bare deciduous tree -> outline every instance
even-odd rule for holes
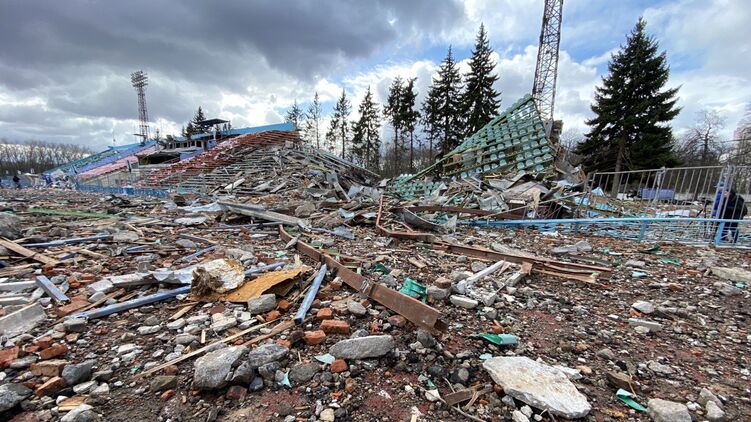
[[[0,142],[0,175],[11,175],[17,172],[28,173],[39,173],[49,170],[66,163],[77,160],[91,154],[91,150],[81,145],[38,141],[12,142],[3,138]]]
[[[679,141],[679,145],[677,149],[677,154],[685,166],[707,166],[719,164],[724,153],[726,152],[723,143],[721,132],[725,125],[725,120],[717,111],[704,109],[697,113],[697,119],[693,127],[687,130]]]

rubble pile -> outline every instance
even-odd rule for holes
[[[108,196],[50,190],[0,191],[0,337],[0,418],[13,421],[178,420],[188,421],[301,420],[485,420],[541,421],[580,420],[726,421],[751,419],[749,301],[750,272],[744,251],[672,244],[647,245],[596,237],[568,236],[447,224],[453,213],[377,196],[360,178],[335,169],[336,184],[317,185],[310,179],[291,185],[286,194],[225,195],[218,199],[183,194],[161,199]],[[307,169],[322,162],[277,150],[273,154]]]

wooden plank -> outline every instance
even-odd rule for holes
[[[60,264],[60,262],[43,254],[35,252],[16,243],[5,238],[0,238],[0,245],[24,257],[33,259],[47,265],[56,266]]]
[[[44,275],[41,275],[36,277],[36,284],[40,287],[55,301],[59,303],[71,301],[68,297]]]

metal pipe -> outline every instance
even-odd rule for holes
[[[207,248],[198,251],[194,253],[178,259],[174,262],[180,262],[192,259],[202,255],[211,251],[217,248],[218,246],[219,245],[214,245]]]
[[[252,275],[269,271],[285,266],[285,262],[276,262],[262,267],[254,268],[245,271],[245,277],[248,277]]]
[[[81,243],[90,241],[107,240],[113,237],[110,235],[95,235],[97,236],[81,237],[77,238],[61,239],[48,242],[32,243],[26,244],[22,244],[22,246],[27,247],[35,247],[46,248],[66,245],[67,244]]]
[[[71,315],[67,318],[76,318],[93,319],[107,316],[112,314],[168,299],[173,298],[181,294],[185,294],[190,292],[191,286],[187,286],[179,288],[133,299],[120,303],[113,304],[102,308]]]
[[[326,274],[327,268],[327,264],[322,264],[318,273],[312,283],[310,288],[301,305],[294,319],[294,322],[299,325],[303,322],[308,311],[313,302],[322,282],[322,281]]]

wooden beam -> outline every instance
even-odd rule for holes
[[[60,264],[60,262],[50,257],[40,253],[35,252],[16,243],[5,238],[0,238],[0,246],[4,246],[5,248],[14,252],[19,255],[29,258],[33,259],[47,265],[56,266]]]

